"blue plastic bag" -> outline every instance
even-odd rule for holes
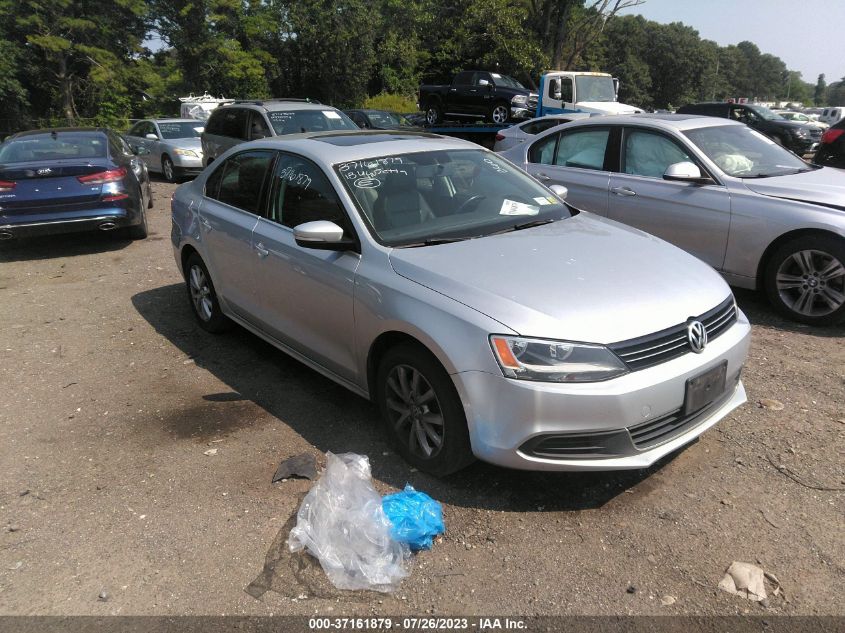
[[[411,485],[407,484],[402,492],[390,494],[383,497],[382,502],[383,511],[392,524],[391,535],[394,539],[402,543],[407,543],[413,551],[431,548],[433,537],[445,532],[445,526],[443,521],[441,505],[425,493],[416,491]]]

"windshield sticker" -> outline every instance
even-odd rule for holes
[[[362,189],[377,188],[381,186],[383,178],[378,177],[391,174],[408,176],[409,172],[396,166],[402,166],[402,160],[399,156],[348,162],[340,165],[339,170],[344,180],[351,182],[354,187]]]
[[[278,122],[283,123],[289,121],[295,117],[295,112],[291,111],[275,111],[267,113],[269,118],[270,118],[271,122]]]
[[[554,203],[550,198],[544,197],[535,197],[534,199],[538,204],[542,206],[554,204]]]
[[[491,167],[496,172],[501,174],[508,173],[508,170],[503,167],[493,160],[489,158],[485,158],[484,163]]]
[[[500,215],[512,216],[535,215],[539,214],[539,207],[506,199],[504,199],[500,212]]]
[[[322,111],[324,115],[328,118],[333,119],[341,119],[340,115],[336,112],[332,111]]]

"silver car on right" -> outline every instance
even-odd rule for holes
[[[845,322],[845,174],[840,170],[812,165],[742,123],[694,115],[640,114],[623,116],[602,116],[556,127],[501,154],[547,185],[560,184],[569,188],[568,202],[576,207],[640,228],[683,248],[718,270],[729,283],[740,288],[763,289],[773,306],[790,319],[813,325],[830,325]]]

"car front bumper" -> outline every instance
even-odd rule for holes
[[[500,374],[478,371],[455,374],[453,378],[465,407],[474,455],[485,461],[516,469],[560,471],[637,469],[647,467],[666,455],[690,442],[747,400],[740,376],[750,341],[750,326],[745,316],[738,311],[738,320],[732,327],[710,343],[701,354],[690,353],[670,361],[604,382],[575,384],[543,383],[508,379]],[[704,409],[684,418],[682,413],[687,381],[727,361],[726,390]]]
[[[174,155],[173,160],[174,167],[177,173],[181,175],[197,175],[204,169],[202,155],[195,157]]]
[[[535,114],[535,110],[530,108],[524,107],[511,107],[511,119],[529,119],[534,118]]]

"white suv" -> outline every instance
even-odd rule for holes
[[[819,122],[826,123],[829,125],[833,125],[845,117],[845,107],[830,107],[824,109],[822,113],[819,117]]]

